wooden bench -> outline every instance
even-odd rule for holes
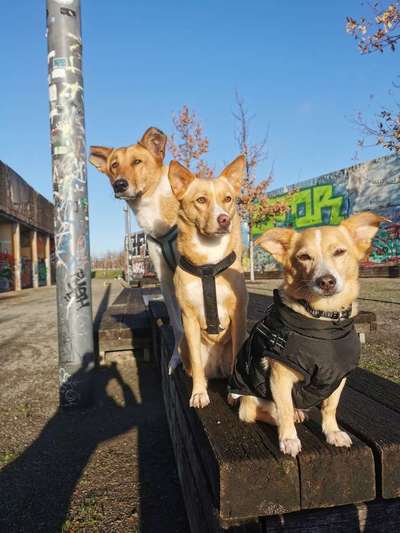
[[[389,533],[400,529],[400,386],[360,369],[353,373],[343,394],[338,414],[340,424],[351,434],[353,445],[350,449],[337,448],[327,445],[318,423],[319,413],[314,411],[307,422],[298,426],[299,435],[304,449],[295,460],[279,452],[276,429],[261,423],[249,425],[239,421],[236,410],[226,404],[226,383],[220,379],[210,382],[209,390],[211,405],[199,411],[189,408],[191,381],[180,367],[170,377],[166,371],[173,345],[173,333],[168,324],[165,308],[161,302],[149,302],[149,310],[152,318],[155,343],[160,356],[164,400],[181,484],[192,533],[232,532],[323,532],[346,533],[357,531]],[[249,309],[249,327],[264,314],[269,299],[261,295],[251,295]]]
[[[151,320],[143,297],[151,296],[156,297],[160,293],[159,288],[124,288],[113,303],[106,311],[101,319],[98,331],[99,353],[100,364],[104,363],[107,355],[106,354],[110,352],[133,351],[136,356],[148,361],[152,353]]]

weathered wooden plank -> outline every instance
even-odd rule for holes
[[[338,418],[341,424],[368,444],[373,450],[375,459],[377,488],[377,495],[386,498],[392,498],[400,496],[400,414],[350,387],[345,387],[338,409]]]
[[[279,517],[267,517],[262,520],[265,533],[280,533],[284,532],[297,533],[391,533],[400,530],[400,499],[394,500],[377,500],[364,504],[341,506],[335,508],[292,513]]]
[[[256,426],[240,422],[235,411],[229,408],[226,402],[226,384],[218,381],[210,383],[209,391],[211,407],[200,410],[189,409],[189,402],[191,387],[191,381],[180,368],[171,376],[180,394],[180,403],[187,416],[198,418],[199,423],[195,429],[192,418],[191,431],[196,431],[194,441],[203,440],[202,431],[208,441],[208,451],[213,454],[208,460],[208,465],[216,464],[215,468],[207,469],[209,483],[214,486],[213,492],[219,494],[219,513],[222,521],[244,520],[266,514],[277,514],[300,508],[300,499],[297,462],[293,459],[282,455],[267,437],[258,431]],[[202,445],[203,458],[205,452]],[[161,328],[166,335],[165,328]]]
[[[301,491],[301,509],[319,508],[363,502],[373,500],[376,495],[376,487],[374,457],[371,448],[351,434],[353,445],[350,449],[346,448],[338,448],[327,444],[321,429],[319,411],[316,417],[318,421],[311,419],[304,424],[297,424],[298,435],[302,443],[302,451],[297,457],[300,469]],[[363,471],[362,477],[358,474]]]
[[[174,382],[168,374],[166,357],[163,357],[163,363],[161,364],[162,380],[162,385],[164,400],[178,471],[182,487],[182,491],[190,527],[192,533],[202,533],[205,531],[212,533],[222,533],[218,523],[216,508],[212,501],[203,470],[192,450],[190,460],[187,453],[187,444],[184,440],[187,433],[182,425],[182,421],[178,421],[178,408],[179,399],[176,392]],[[162,342],[161,352],[171,353],[166,347],[169,341]]]
[[[397,412],[400,413],[400,385],[394,382],[361,368],[359,368],[350,374],[348,381],[348,385],[353,389],[367,396]]]
[[[293,506],[293,493],[288,495],[288,489],[297,477],[295,460],[282,455],[278,449],[276,429],[266,424],[247,425],[238,421],[236,412],[230,409],[225,402],[226,384],[221,381],[210,382],[209,392],[212,406],[199,411],[188,408],[191,386],[191,380],[179,369],[173,377],[184,413],[192,433],[196,435],[195,446],[199,444],[198,454],[205,465],[212,491],[219,490],[221,520],[229,521],[233,517],[244,519],[251,517],[245,510],[252,509],[252,517],[267,514],[286,512],[279,510],[278,504],[288,507],[286,498],[290,497]],[[303,451],[298,457],[298,466],[300,470],[301,508],[323,507],[370,500],[375,497],[375,481],[373,456],[370,448],[353,436],[354,444],[352,449],[335,448],[327,444],[319,428],[314,422],[310,421],[307,426],[298,426],[303,445]],[[255,483],[252,472],[259,469],[268,462],[268,473],[262,477],[269,482],[267,486]],[[257,507],[263,494],[271,495],[272,491],[279,501],[271,502],[267,505],[263,502],[263,508]],[[249,487],[245,494],[240,491],[235,492],[238,479]],[[364,472],[362,480],[358,480],[360,470]],[[290,477],[288,477],[288,466],[291,462]],[[277,463],[284,472],[277,470]],[[168,339],[172,348],[172,338]],[[252,450],[249,454],[246,446]],[[254,487],[255,494],[250,494]]]

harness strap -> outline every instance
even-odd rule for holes
[[[224,330],[221,328],[219,319],[216,295],[216,288],[215,277],[222,272],[229,268],[236,261],[236,253],[233,251],[218,263],[214,264],[199,265],[195,265],[189,261],[185,256],[180,256],[179,265],[182,269],[191,274],[200,278],[202,282],[203,297],[206,321],[207,325],[207,333],[212,334],[217,334]]]
[[[177,236],[177,225],[175,225],[169,229],[167,233],[160,237],[156,238],[149,234],[147,236],[148,239],[154,242],[160,246],[163,256],[168,266],[173,273],[176,268],[177,264],[175,252],[173,244],[176,240]]]
[[[280,335],[275,331],[271,329],[262,321],[256,325],[257,332],[261,334],[266,340],[269,348],[272,348],[279,353],[285,349],[287,344],[287,338]]]

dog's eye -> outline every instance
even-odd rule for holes
[[[119,166],[119,162],[118,161],[114,161],[111,165],[111,168],[114,169],[115,169]]]
[[[338,249],[336,249],[333,254],[336,258],[337,257],[344,255],[346,253],[346,249],[340,248]]]
[[[232,197],[228,195],[227,195],[224,200],[226,203],[230,203],[232,201]]]
[[[133,162],[133,165],[137,165],[139,164],[143,162],[139,159],[135,159]]]
[[[298,254],[297,259],[299,259],[301,261],[308,261],[312,259],[310,255],[306,253],[304,253],[299,255]]]
[[[199,203],[202,204],[206,203],[207,200],[206,197],[202,196],[200,197],[199,197],[195,200]]]

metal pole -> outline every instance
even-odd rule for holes
[[[130,245],[129,247],[130,231],[130,221],[129,214],[130,216],[130,211],[127,204],[126,204],[123,209],[124,210],[125,218],[125,237],[124,241],[125,255],[125,280],[129,285],[130,281],[129,256],[129,251]]]
[[[94,362],[93,331],[91,297],[91,271],[89,241],[86,148],[85,139],[82,69],[82,49],[80,15],[80,0],[47,0],[48,76],[49,90],[52,168],[55,211],[55,245],[58,319],[59,361],[60,405],[64,407],[81,407],[91,404],[91,379]]]

